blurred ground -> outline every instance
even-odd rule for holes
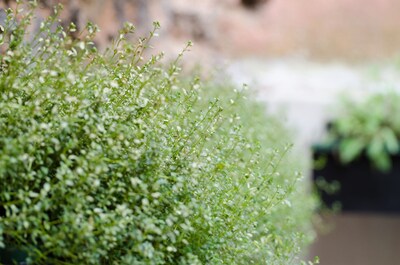
[[[310,252],[310,259],[317,255],[320,257],[321,265],[399,265],[400,227],[400,220],[399,216],[393,215],[384,215],[362,214],[347,213],[333,216],[332,215],[324,217],[325,226],[330,226],[330,233],[320,233]]]

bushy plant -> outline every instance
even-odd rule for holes
[[[8,16],[1,33],[0,113],[0,248],[16,247],[25,250],[32,264],[298,264],[301,248],[309,239],[309,225],[312,203],[296,170],[300,168],[289,154],[288,135],[278,120],[265,116],[262,106],[246,98],[247,93],[235,91],[225,80],[202,83],[195,78],[188,81],[180,76],[179,60],[169,64],[161,64],[162,53],[143,59],[149,39],[141,38],[135,45],[126,40],[126,35],[135,31],[128,23],[112,47],[103,53],[97,52],[92,42],[97,27],[89,24],[80,39],[72,39],[68,33],[75,30],[73,24],[67,31],[56,25],[58,11],[42,23],[39,32],[32,37],[27,31],[33,11],[28,12],[7,10]]]
[[[342,106],[343,112],[340,116],[333,121],[329,129],[330,144],[338,146],[339,157],[343,163],[349,163],[358,158],[361,154],[365,154],[370,160],[373,166],[379,170],[386,171],[391,168],[391,160],[390,156],[399,153],[400,149],[399,141],[400,137],[400,110],[398,102],[400,102],[400,95],[395,92],[387,92],[369,96],[362,102],[358,103],[348,100],[344,101]]]

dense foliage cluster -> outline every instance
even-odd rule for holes
[[[400,148],[399,142],[400,136],[400,113],[398,103],[400,99],[400,95],[395,92],[387,92],[369,96],[360,103],[356,103],[352,101],[343,101],[343,113],[332,122],[329,132],[330,143],[337,146],[342,163],[349,163],[364,154],[369,158],[373,166],[382,171],[388,171],[391,167],[391,155],[399,154]]]
[[[125,40],[125,35],[134,32],[133,26],[127,24],[112,47],[103,53],[97,52],[91,40],[97,28],[90,24],[78,40],[68,36],[76,29],[73,25],[65,31],[57,26],[57,14],[42,22],[38,33],[33,36],[27,33],[33,11],[9,11],[7,19],[1,29],[0,118],[0,248],[18,248],[28,253],[32,264],[298,264],[301,247],[309,240],[308,228],[312,204],[296,171],[299,167],[289,154],[288,135],[278,120],[265,116],[263,107],[246,98],[247,92],[237,91],[224,80],[201,83],[195,78],[188,81],[179,75],[178,60],[165,66],[160,61],[162,54],[143,59],[149,39],[139,39],[135,45]]]

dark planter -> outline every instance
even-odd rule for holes
[[[23,250],[16,248],[10,248],[0,249],[0,264],[7,265],[26,265],[27,263],[26,261],[28,257],[27,252]]]
[[[366,156],[362,156],[357,160],[350,163],[351,164],[344,165],[339,161],[338,157],[332,148],[324,148],[320,146],[314,146],[313,151],[313,157],[317,165],[323,161],[324,166],[319,165],[313,169],[313,179],[316,184],[318,179],[323,179],[328,183],[339,183],[339,189],[335,194],[322,189],[316,185],[322,200],[328,208],[332,208],[336,202],[340,202],[342,211],[374,212],[389,213],[400,213],[400,155],[392,156],[392,169],[388,172],[382,172],[372,168],[371,164]]]

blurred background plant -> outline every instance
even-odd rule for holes
[[[400,123],[400,119],[398,107],[400,100],[399,94],[395,92],[387,92],[385,93],[372,95],[360,102],[356,102],[348,99],[343,102],[342,111],[338,118],[334,119],[330,125],[329,132],[329,144],[334,150],[337,145],[341,161],[346,164],[351,162],[358,158],[361,154],[365,154],[371,160],[371,164],[376,168],[383,171],[388,171],[391,167],[391,155],[399,154]]]

